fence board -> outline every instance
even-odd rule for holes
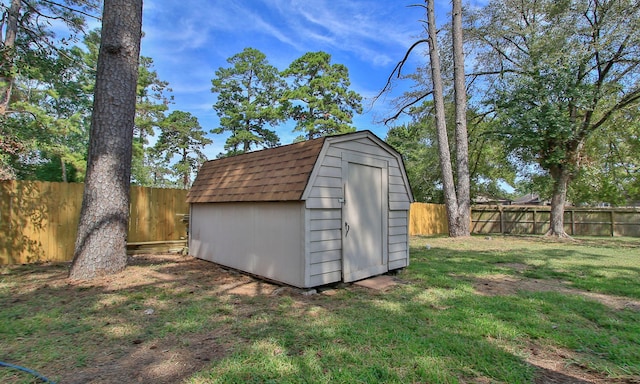
[[[72,259],[83,193],[84,185],[79,183],[65,183],[18,181],[1,181],[0,186],[0,265],[53,261],[68,261]],[[186,226],[180,215],[189,213],[186,201],[186,190],[172,189],[157,189],[131,186],[130,216],[128,242],[166,241],[179,240],[186,237]]]
[[[1,181],[0,186],[0,265],[49,261],[68,261],[72,259],[84,185],[77,183],[64,183],[13,181]],[[157,189],[131,186],[131,195],[128,243],[175,241],[186,237],[186,223],[182,221],[182,215],[190,212],[186,200],[187,190],[171,189]],[[482,234],[501,233],[544,234],[549,228],[550,208],[543,206],[474,206],[471,211],[472,223],[472,233]],[[570,207],[565,210],[565,230],[572,235],[591,235],[640,237],[640,208],[605,208],[599,209]],[[448,234],[446,208],[440,204],[411,203],[409,226],[409,235],[429,235]]]
[[[546,206],[474,206],[471,213],[472,219],[472,233],[483,234],[499,233],[522,234],[544,234],[549,230],[550,214],[550,207]],[[634,208],[592,208],[566,207],[564,217],[564,227],[566,232],[571,235],[584,236],[621,236],[640,237],[640,209]]]
[[[444,205],[439,204],[417,203],[412,203],[410,209],[409,232],[410,235],[425,235],[448,234],[447,214]]]
[[[473,206],[471,210],[471,232],[477,234],[544,234],[549,230],[550,214],[550,207],[546,206]],[[565,211],[565,230],[569,235],[586,236],[621,236],[640,237],[640,208],[589,208],[567,207]],[[429,235],[448,234],[446,218],[446,212],[444,205],[419,203],[412,203],[410,214],[410,235]]]

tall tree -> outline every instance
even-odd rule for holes
[[[395,73],[400,76],[402,68],[411,52],[422,43],[428,43],[429,69],[426,75],[430,77],[432,89],[417,96],[410,94],[410,99],[401,106],[397,116],[431,95],[433,102],[433,115],[435,119],[436,138],[444,199],[447,215],[449,235],[453,237],[470,236],[470,194],[468,141],[466,117],[467,112],[466,95],[466,87],[464,71],[464,55],[462,49],[463,40],[462,31],[462,13],[461,0],[453,0],[452,22],[451,27],[453,67],[453,86],[455,113],[455,148],[456,159],[455,163],[456,177],[454,177],[446,119],[445,102],[445,83],[441,66],[441,59],[435,15],[434,1],[425,0],[425,4],[420,6],[426,10],[425,30],[427,34],[426,38],[418,40],[410,47],[402,61],[399,62],[389,79],[388,85]]]
[[[12,0],[8,8],[3,3],[2,28],[4,35],[2,42],[2,64],[0,67],[0,115],[4,116],[7,112],[10,101],[13,85],[15,68],[14,66],[15,62],[16,40],[18,33],[20,15],[22,3],[21,0]]]
[[[435,112],[435,121],[439,158],[439,163],[442,176],[444,198],[447,215],[449,235],[454,237],[458,236],[458,230],[456,226],[459,206],[457,199],[450,153],[445,114],[444,91],[439,49],[435,16],[434,1],[425,0],[427,16],[427,39],[433,91],[433,100]]]
[[[170,163],[176,155],[179,159],[172,166],[174,173],[180,177],[183,189],[188,189],[191,184],[191,174],[197,171],[203,162],[207,160],[203,152],[204,146],[213,142],[206,137],[196,117],[187,112],[179,111],[173,111],[161,124],[161,133],[154,149],[157,153],[163,154],[166,163]]]
[[[86,179],[74,256],[69,275],[71,279],[89,279],[119,271],[125,268],[127,263],[126,246],[129,213],[131,158],[136,99],[136,90],[142,19],[142,0],[105,0],[102,21],[102,31],[96,79]]]
[[[411,122],[390,128],[385,140],[402,154],[414,197],[416,201],[436,203],[444,203],[441,174],[439,165],[436,130],[433,115],[433,102],[429,100],[407,111],[413,117]],[[471,197],[485,196],[498,197],[505,197],[509,194],[502,188],[506,184],[514,185],[515,179],[515,170],[508,158],[503,145],[492,137],[493,127],[476,108],[471,106],[468,110],[466,119],[469,123],[469,163],[470,193]],[[445,115],[447,122],[447,136],[452,137],[455,133],[455,107],[451,98],[445,98]],[[449,141],[450,151],[455,151],[455,141]]]
[[[258,50],[253,48],[246,48],[241,52],[231,57],[226,61],[233,66],[226,68],[221,67],[215,72],[216,78],[212,80],[212,86],[211,91],[218,94],[217,102],[213,106],[220,118],[220,127],[214,129],[210,132],[218,134],[230,132],[230,136],[226,141],[225,147],[228,155],[248,152],[257,147],[273,147],[279,144],[279,139],[275,131],[269,129],[265,126],[273,126],[285,119],[281,105],[281,99],[285,84],[277,69],[268,63],[266,56]]]
[[[148,137],[155,135],[155,128],[159,128],[165,117],[165,113],[168,109],[173,97],[167,94],[171,91],[168,82],[160,80],[157,72],[153,68],[153,58],[142,56],[140,60],[136,99],[136,115],[135,120],[132,165],[132,182],[138,185],[149,186],[154,186],[152,174],[152,165],[149,158]]]
[[[283,72],[283,76],[291,79],[292,83],[282,97],[289,102],[288,115],[296,121],[294,131],[303,132],[304,136],[298,139],[311,139],[323,136],[356,131],[352,124],[353,115],[362,113],[361,96],[354,91],[349,89],[350,81],[347,67],[341,64],[331,64],[331,56],[325,52],[308,52],[296,60]]]
[[[67,111],[53,116],[49,115],[51,105],[74,99],[72,94],[63,90],[73,88],[64,84],[69,78],[58,82],[53,74],[71,74],[69,61],[76,59],[73,51],[67,48],[69,42],[74,40],[77,33],[83,32],[86,24],[85,19],[98,9],[97,0],[70,0],[63,3],[39,0],[12,0],[0,3],[1,18],[0,23],[0,150],[0,175],[4,178],[18,176],[33,164],[29,164],[23,169],[14,169],[11,164],[21,167],[20,159],[31,158],[36,149],[34,145],[38,140],[34,138],[34,133],[38,133],[41,138],[56,136],[50,132],[44,133],[42,128],[53,128],[38,119],[53,119],[58,123],[70,116]],[[53,32],[50,24],[55,21],[59,25],[65,25],[70,36],[59,38]],[[49,151],[53,157],[70,159],[66,154],[56,154]],[[65,145],[56,145],[53,152],[59,152]],[[80,82],[73,76],[70,81],[75,84]],[[46,151],[40,151],[39,156],[46,155]],[[61,162],[63,173],[65,164]]]
[[[169,105],[174,98],[170,94],[169,83],[160,79],[157,72],[153,67],[153,58],[141,56],[139,62],[138,81],[136,91],[136,113],[134,129],[134,135],[131,176],[133,184],[145,186],[154,186],[149,149],[149,136],[155,136],[155,129],[164,118]],[[85,76],[90,77],[88,89],[93,93],[93,87],[100,43],[100,29],[95,29],[86,35],[84,41],[85,50],[83,55],[85,63],[88,68],[85,72]]]
[[[553,179],[551,202],[551,224],[548,235],[564,237],[564,210],[570,183],[584,166],[586,143],[593,136],[599,134],[612,119],[638,106],[640,99],[640,3],[634,0],[562,1],[542,0],[493,0],[477,18],[470,34],[484,51],[478,52],[479,74],[493,76],[485,100],[493,109],[500,125],[498,132],[512,152],[522,163],[524,169],[531,169],[527,164],[535,163]]]
[[[462,0],[452,0],[452,22],[451,33],[452,39],[455,110],[455,138],[456,168],[457,174],[455,191],[456,195],[457,210],[455,214],[455,221],[453,224],[449,219],[449,231],[451,236],[469,236],[471,223],[470,210],[470,185],[467,117],[467,99],[465,75],[465,59],[463,47],[462,12]],[[435,17],[429,22],[435,24]],[[453,234],[451,231],[453,226]]]

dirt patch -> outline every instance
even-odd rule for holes
[[[205,261],[177,254],[162,254],[158,255],[138,255],[130,257],[127,268],[122,272],[89,281],[71,281],[67,280],[68,264],[51,264],[41,268],[26,266],[11,267],[11,274],[19,276],[20,284],[11,288],[12,304],[24,301],[26,297],[38,294],[43,295],[63,305],[75,305],[80,302],[86,302],[97,307],[121,306],[121,319],[108,319],[93,325],[120,342],[107,338],[93,341],[94,345],[81,344],[81,352],[87,355],[87,360],[80,366],[73,367],[75,356],[66,356],[66,361],[54,366],[49,366],[40,373],[61,383],[91,383],[96,384],[119,383],[178,383],[231,353],[238,344],[249,342],[236,333],[230,325],[200,332],[186,332],[179,336],[169,335],[157,337],[149,337],[143,334],[133,340],[126,336],[133,319],[143,324],[151,323],[162,309],[161,301],[148,298],[142,303],[121,304],[118,300],[131,301],[136,291],[161,287],[166,294],[187,296],[186,303],[190,298],[212,296],[230,298],[234,311],[239,314],[251,314],[256,311],[250,301],[232,298],[278,295],[291,295],[297,301],[313,300],[302,295],[302,291],[292,287],[278,285]],[[10,355],[12,351],[0,351],[0,355]],[[100,296],[101,300],[91,301]],[[182,301],[174,301],[179,306]]]
[[[105,351],[95,359],[91,367],[63,375],[61,382],[74,384],[95,383],[117,383],[134,382],[145,383],[149,382],[158,383],[175,383],[180,382],[192,374],[204,368],[212,361],[219,360],[225,356],[230,346],[217,343],[220,335],[211,333],[205,334],[192,335],[178,339],[174,337],[169,337],[165,339],[139,343],[135,340],[132,346],[121,346],[120,350]]]
[[[305,296],[306,291],[265,281],[204,261],[181,255],[138,255],[130,259],[128,268],[121,273],[85,282],[70,282],[66,279],[67,265],[57,264],[40,269],[18,267],[11,272],[20,276],[20,286],[10,288],[15,303],[32,294],[43,294],[60,297],[60,305],[73,305],[80,297],[105,296],[110,300],[117,300],[121,291],[134,292],[152,287],[163,287],[173,295],[227,297],[236,314],[249,317],[256,314],[255,301],[267,296],[288,295],[295,301],[295,306],[305,306],[313,302],[315,295]],[[83,346],[88,357],[83,366],[75,366],[71,357],[57,365],[48,367],[42,374],[60,379],[59,383],[177,383],[223,359],[241,344],[250,342],[229,325],[196,332],[189,332],[181,336],[169,335],[158,337],[121,338],[122,344],[107,339],[97,341],[95,345]],[[577,365],[571,352],[532,344],[524,351],[525,360],[537,368],[535,383],[596,383],[615,382],[589,373],[588,369]],[[627,308],[640,309],[640,303],[631,300],[586,292],[571,288],[561,281],[527,279],[506,275],[491,275],[475,281],[476,293],[484,295],[503,295],[514,294],[521,290],[540,291],[556,291],[585,295],[617,309]],[[152,318],[158,314],[143,314],[148,309],[163,310],[146,301],[137,311],[137,316]],[[327,296],[335,295],[348,284],[319,291]],[[505,264],[507,268],[525,269],[527,265]],[[100,325],[106,329],[114,329],[119,324],[107,324]],[[114,302],[98,302],[93,305],[114,306]],[[476,378],[471,382],[492,382]],[[635,383],[627,380],[617,383]],[[9,356],[11,351],[3,351]]]
[[[640,379],[631,377],[615,379],[604,377],[590,371],[588,367],[583,366],[577,363],[577,355],[573,352],[562,348],[547,346],[541,346],[531,343],[528,348],[528,355],[525,360],[536,368],[536,376],[534,382],[537,384],[636,384],[640,383]]]
[[[370,278],[365,279],[354,283],[355,285],[375,290],[379,291],[383,291],[397,285],[399,281],[392,276],[384,275],[377,276]]]
[[[590,383],[594,384],[617,383],[640,383],[640,380],[626,378],[626,379],[613,380],[590,372],[588,368],[576,364],[577,358],[574,352],[555,347],[531,344],[527,349],[525,360],[536,368],[536,376],[534,382],[538,384],[585,384]],[[621,297],[590,292],[569,287],[567,282],[559,280],[548,280],[525,278],[502,274],[496,274],[474,279],[474,287],[477,294],[488,296],[505,295],[516,295],[519,291],[546,292],[550,291],[578,295],[597,301],[615,310],[631,309],[640,312],[640,302],[626,297]],[[509,267],[521,271],[527,268],[524,264],[502,264],[502,266]]]
[[[609,307],[617,310],[628,309],[636,311],[640,311],[640,301],[631,299],[627,297],[623,297],[590,292],[574,288],[568,286],[569,283],[558,280],[549,280],[524,278],[503,274],[497,274],[474,279],[474,288],[478,294],[491,296],[496,295],[511,295],[516,294],[520,291],[545,292],[550,291],[578,295],[597,301]]]
[[[536,367],[536,373],[535,384],[559,383],[578,384],[592,383],[596,384],[605,383],[611,383],[609,379],[603,379],[598,376],[591,374],[586,370],[573,363],[574,359],[574,353],[568,350],[548,346],[544,347],[532,344],[528,348],[528,354],[526,361]]]

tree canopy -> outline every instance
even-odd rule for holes
[[[213,142],[205,136],[205,132],[200,125],[196,117],[187,112],[179,111],[174,111],[168,117],[164,119],[160,125],[161,131],[159,138],[153,149],[153,150],[165,158],[165,163],[171,163],[174,174],[180,177],[182,188],[187,189],[191,186],[191,174],[197,171],[202,163],[207,160],[206,157],[202,151],[204,147]],[[174,156],[177,157],[177,161],[173,162]]]
[[[600,1],[531,1],[493,0],[483,11],[472,26],[472,36],[482,48],[478,53],[478,73],[493,78],[484,98],[496,119],[496,133],[510,151],[523,165],[535,163],[553,179],[551,234],[564,237],[563,211],[570,182],[577,177],[585,165],[587,144],[592,136],[602,134],[617,117],[636,108],[640,100],[640,55],[640,2],[618,0]]]
[[[235,154],[247,152],[256,147],[273,147],[279,144],[279,139],[275,131],[269,129],[265,126],[273,126],[284,120],[284,111],[282,107],[282,94],[285,88],[285,82],[280,76],[277,68],[269,64],[265,54],[254,48],[246,48],[241,52],[232,56],[226,61],[233,66],[226,68],[219,68],[216,72],[216,78],[212,80],[212,92],[219,94],[216,102],[213,106],[220,118],[220,127],[214,129],[210,132],[217,134],[229,132],[230,136],[226,141],[225,148],[229,154]]]
[[[96,0],[82,0],[68,1],[65,6],[53,2],[34,0],[14,0],[1,3],[0,42],[0,178],[41,178],[65,181],[79,179],[84,170],[82,158],[85,148],[76,144],[83,138],[88,121],[88,109],[91,102],[84,73],[82,53],[70,45],[76,35],[85,31],[86,20],[100,9]],[[68,37],[57,37],[49,26],[54,20],[67,28]],[[57,165],[43,173],[42,158],[54,161]]]
[[[283,76],[291,80],[291,84],[282,97],[290,103],[286,114],[297,122],[294,131],[302,132],[303,136],[299,139],[311,139],[323,136],[355,131],[355,127],[351,126],[354,114],[362,113],[361,96],[354,91],[349,89],[350,84],[349,75],[347,67],[341,64],[332,64],[330,55],[325,52],[308,52],[296,60],[283,72]]]

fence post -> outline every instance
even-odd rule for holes
[[[574,218],[575,211],[573,210],[570,211],[571,215],[571,235],[574,236],[575,234],[575,216]]]
[[[535,235],[537,234],[537,229],[536,214],[537,210],[534,208],[532,212],[533,214],[533,229],[532,234]]]
[[[500,233],[502,234],[506,233],[504,231],[504,219],[502,206],[498,206],[499,215],[500,219]]]
[[[614,237],[615,235],[615,220],[614,211],[612,208],[610,212],[611,226],[611,236]]]

